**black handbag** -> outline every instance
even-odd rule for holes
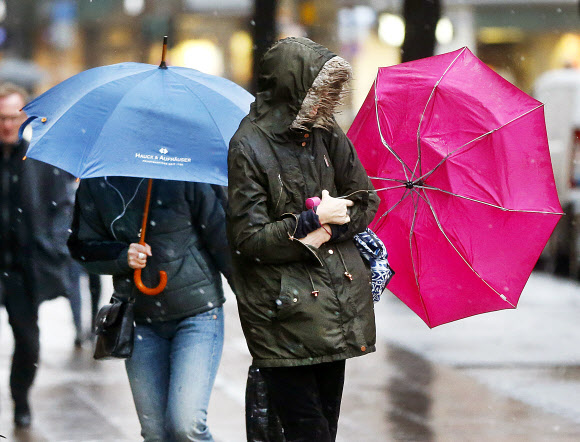
[[[132,353],[134,340],[134,299],[125,300],[120,299],[113,295],[109,304],[102,307],[97,314],[95,320],[95,333],[97,337],[93,358],[97,360],[110,359],[116,358],[125,359],[130,357]]]

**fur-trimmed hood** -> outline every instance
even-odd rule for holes
[[[282,135],[292,129],[301,130],[310,130],[314,127],[330,128],[333,124],[333,113],[341,98],[344,84],[351,78],[352,70],[348,62],[324,47],[306,38],[298,37],[291,37],[279,41],[264,55],[260,67],[260,74],[258,82],[258,92],[250,112],[250,119],[266,133],[273,137]]]

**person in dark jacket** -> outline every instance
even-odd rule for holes
[[[28,395],[35,377],[39,360],[39,346],[38,308],[41,301],[61,296],[70,296],[78,287],[71,276],[73,263],[66,246],[73,204],[72,177],[56,168],[32,159],[23,160],[29,144],[19,137],[19,127],[27,117],[19,110],[26,104],[26,92],[13,84],[5,83],[0,86],[0,269],[0,298],[5,306],[14,337],[14,350],[10,378],[10,386],[14,407],[14,422],[17,427],[28,427],[31,423],[31,413]]]
[[[71,235],[68,244],[72,255],[91,273],[112,274],[115,296],[135,299],[135,342],[132,356],[126,360],[126,369],[145,441],[176,440],[213,441],[206,423],[207,407],[222,352],[224,325],[222,305],[225,301],[220,273],[231,279],[231,259],[225,229],[225,214],[226,194],[223,188],[207,184],[176,181],[154,180],[145,245],[138,244],[147,188],[147,179],[120,177],[82,179],[77,191]],[[166,288],[157,296],[140,294],[133,281],[134,269],[142,269],[142,282],[149,287],[157,286],[159,270],[167,272],[168,280]]]
[[[231,141],[228,156],[229,191],[228,233],[234,259],[234,279],[241,323],[253,361],[266,381],[268,393],[280,418],[287,441],[309,440],[324,441],[335,440],[344,379],[345,360],[375,351],[375,329],[370,270],[353,242],[354,235],[364,231],[373,218],[378,207],[378,199],[352,145],[334,119],[334,110],[340,99],[344,84],[350,78],[351,68],[344,59],[306,38],[288,38],[278,42],[267,52],[262,60],[256,100]],[[313,210],[306,210],[305,201],[314,196],[321,198],[321,204]]]

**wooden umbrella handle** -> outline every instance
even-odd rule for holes
[[[142,269],[136,269],[134,272],[134,282],[138,289],[143,293],[147,295],[156,295],[162,292],[166,286],[167,282],[167,273],[164,271],[159,271],[160,281],[157,287],[149,288],[142,283],[141,276]],[[151,194],[153,180],[149,178],[145,205],[144,209],[141,232],[139,244],[145,245],[145,236],[147,224],[149,209]]]
[[[152,296],[161,293],[164,289],[167,283],[167,273],[164,271],[159,271],[160,282],[157,287],[151,288],[144,285],[141,279],[141,275],[142,269],[136,269],[134,272],[134,280],[135,284],[140,291],[146,295],[150,295]]]

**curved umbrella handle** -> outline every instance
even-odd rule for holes
[[[141,277],[141,273],[142,269],[136,269],[134,272],[134,280],[135,284],[139,290],[143,293],[147,295],[152,295],[150,296],[156,295],[163,291],[167,283],[167,274],[164,270],[159,272],[160,280],[158,286],[153,288],[149,288],[142,283]]]

